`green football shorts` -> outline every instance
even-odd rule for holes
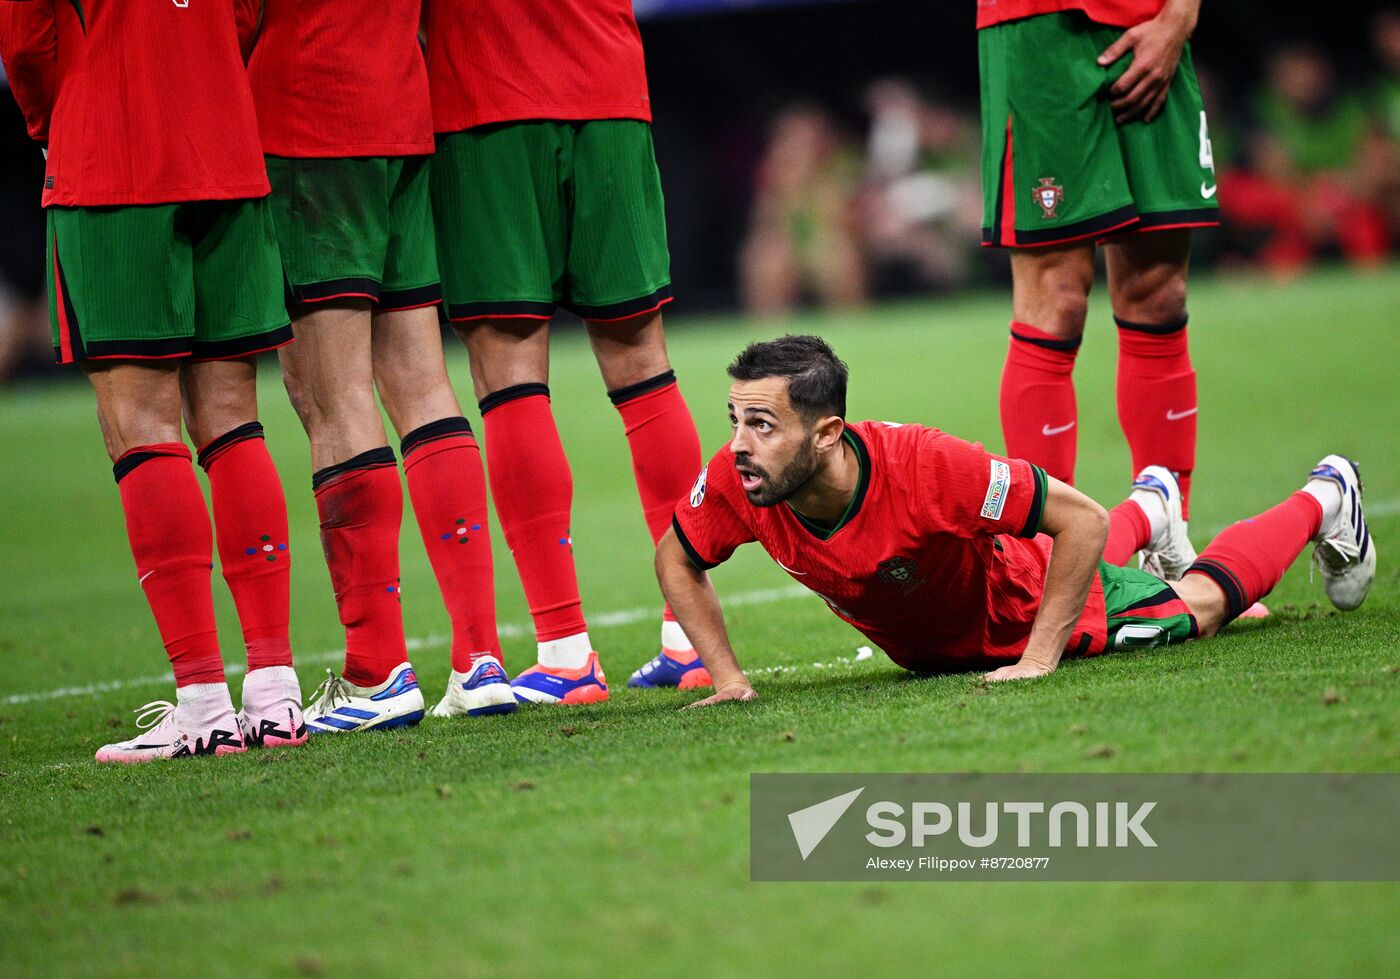
[[[672,299],[663,199],[649,124],[634,120],[599,120],[582,122],[530,121],[490,125],[439,136],[431,183],[447,318],[457,321],[496,317],[549,319],[560,305],[593,322],[617,321],[653,311]]]
[[[108,207],[49,207],[47,211],[47,282],[55,353],[60,364],[107,359],[230,359],[281,346],[293,339],[283,299],[277,245],[268,198]]]
[[[1105,69],[1095,59],[1122,34],[1122,29],[1096,24],[1078,11],[1043,14],[979,30],[982,127],[983,243],[988,246],[1017,247],[1049,245],[1125,231],[1211,226],[1218,224],[1215,171],[1203,104],[1188,44],[1160,115],[1148,124],[1139,119],[1119,126],[1115,121],[1107,90],[1128,68],[1130,56]]]
[[[289,305],[349,298],[369,299],[380,312],[436,305],[441,299],[429,188],[430,157],[298,158],[267,156],[266,161],[272,189],[273,216],[282,257]]]
[[[1184,642],[1197,637],[1198,629],[1196,620],[1190,609],[1169,584],[1139,569],[1116,566],[1100,561],[1099,575],[1104,591],[1108,630],[1107,651],[1149,648]]]

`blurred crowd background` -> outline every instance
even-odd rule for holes
[[[1009,282],[1006,254],[980,247],[978,80],[973,0],[635,0],[647,50],[657,152],[666,192],[678,313],[740,308],[758,316],[780,315],[805,306],[849,307],[892,296],[924,295]],[[1193,47],[1209,118],[1223,228],[1198,235],[1193,270],[1291,276],[1321,260],[1372,268],[1390,261],[1400,240],[1400,3],[1354,0],[1338,8],[1252,0],[1205,0]],[[7,91],[0,93],[0,379],[48,371],[52,360],[43,273],[42,159]]]

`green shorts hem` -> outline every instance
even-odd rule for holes
[[[1107,649],[1115,651],[1157,647],[1180,643],[1197,638],[1199,634],[1198,624],[1188,605],[1169,584],[1139,569],[1114,566],[1100,560],[1099,575],[1104,591],[1107,626]]]

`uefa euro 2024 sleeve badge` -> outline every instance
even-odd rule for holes
[[[1043,177],[1039,179],[1039,185],[1032,189],[1033,200],[1042,208],[1042,218],[1047,219],[1053,219],[1057,217],[1056,210],[1064,197],[1064,188],[1056,183],[1054,177]]]

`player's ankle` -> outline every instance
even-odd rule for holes
[[[553,669],[580,669],[586,666],[593,649],[588,633],[584,631],[557,639],[537,642],[537,661],[540,666]]]

